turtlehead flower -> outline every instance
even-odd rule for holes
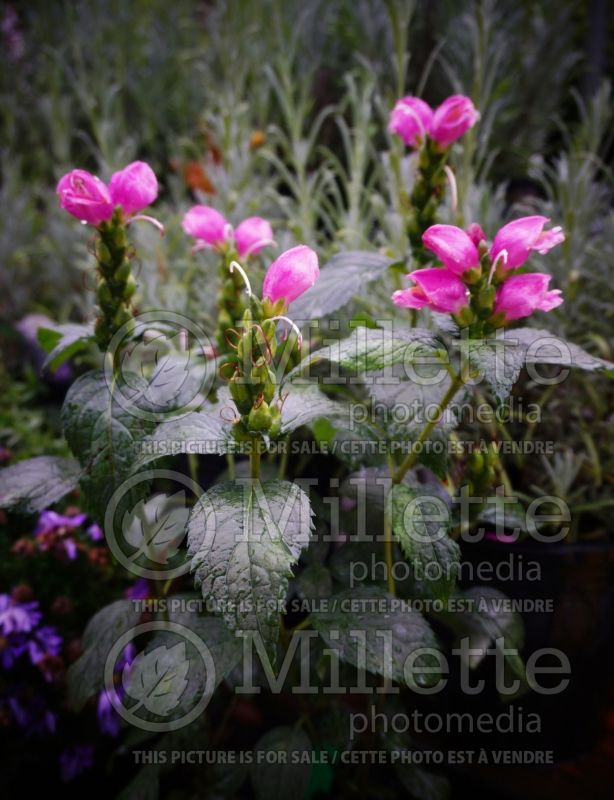
[[[318,258],[315,252],[305,245],[300,245],[284,252],[271,264],[266,273],[263,285],[263,297],[274,302],[283,298],[286,304],[290,303],[314,285],[319,275],[319,267]]]
[[[495,317],[501,314],[506,322],[526,317],[532,314],[535,310],[549,311],[563,303],[560,290],[547,290],[552,276],[540,273],[514,275],[507,278],[497,291],[493,313]]]
[[[273,232],[270,223],[261,217],[254,216],[249,217],[242,221],[234,231],[234,236],[237,250],[239,257],[244,258],[256,254],[266,247],[274,243]]]
[[[110,220],[113,213],[113,204],[108,187],[97,177],[84,170],[76,169],[63,176],[58,183],[56,190],[59,200],[60,207],[84,223],[98,225],[102,222]]]
[[[422,241],[425,247],[435,253],[449,271],[459,276],[468,270],[479,266],[479,255],[476,245],[469,234],[460,228],[451,225],[437,224],[428,228],[422,236]]]
[[[257,216],[245,218],[235,229],[220,212],[210,206],[198,205],[193,207],[184,215],[182,226],[184,231],[197,240],[196,249],[205,248],[219,249],[234,241],[239,257],[246,258],[259,252],[264,248],[274,243],[273,232],[270,223],[266,220]]]
[[[418,97],[407,96],[398,100],[390,114],[388,128],[390,132],[399,135],[408,147],[419,148],[430,130],[433,112],[430,106]]]
[[[56,189],[59,199],[60,206],[82,222],[97,226],[111,219],[115,207],[120,206],[126,215],[132,215],[141,211],[156,200],[158,193],[158,183],[152,169],[144,162],[136,161],[112,175],[109,187],[96,176],[84,170],[76,169],[61,177]],[[159,227],[160,223],[150,220]]]
[[[442,313],[457,313],[468,304],[469,295],[465,285],[456,274],[446,269],[436,268],[429,268],[414,271],[407,276],[414,281],[415,285],[407,289],[394,292],[392,299],[395,304],[405,308],[414,309],[420,309],[426,307],[434,311]]]
[[[505,271],[516,269],[522,266],[528,259],[533,250],[543,254],[564,241],[565,237],[561,227],[555,227],[547,231],[543,229],[550,220],[546,217],[534,215],[520,218],[509,223],[501,228],[495,235],[490,252],[490,256],[493,263],[498,259],[500,264]]]
[[[214,248],[220,247],[228,242],[232,228],[223,215],[214,208],[203,205],[195,205],[184,216],[182,223],[183,230],[189,235],[195,238],[199,246]]]
[[[112,175],[109,186],[113,206],[121,206],[125,214],[133,214],[141,211],[156,200],[158,195],[158,184],[155,174],[149,165],[141,161],[135,161]]]
[[[457,140],[479,120],[479,113],[475,108],[470,98],[463,95],[452,95],[442,102],[433,113],[430,131],[430,137],[442,148],[447,148]]]
[[[472,241],[477,247],[481,242],[486,240],[486,236],[480,225],[476,223],[473,223],[468,226],[467,233]]]

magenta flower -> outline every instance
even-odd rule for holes
[[[260,217],[249,217],[242,221],[234,231],[234,236],[237,250],[239,257],[246,258],[251,255],[255,255],[264,248],[274,243],[273,232],[270,223],[266,220]]]
[[[442,148],[448,147],[458,139],[479,120],[479,113],[475,108],[470,98],[463,95],[453,95],[444,100],[441,104],[433,113],[430,134],[431,138]]]
[[[563,303],[560,290],[547,290],[552,276],[540,273],[532,273],[530,274],[514,275],[507,278],[497,291],[493,314],[502,314],[506,322],[529,316],[536,310],[549,311]]]
[[[195,238],[198,244],[204,247],[216,248],[222,246],[228,242],[232,228],[223,215],[214,208],[203,205],[195,205],[184,216],[182,223],[183,230],[189,235]]]
[[[428,268],[414,271],[408,275],[416,285],[407,289],[394,292],[392,299],[395,304],[405,308],[416,309],[427,307],[434,311],[444,313],[457,313],[468,304],[468,292],[466,287],[457,275],[447,269],[435,268]]]
[[[490,251],[491,261],[496,261],[498,257],[501,257],[500,263],[505,271],[521,267],[527,260],[531,252],[535,250],[542,255],[566,239],[561,227],[556,227],[544,232],[545,223],[550,222],[549,218],[535,215],[517,219],[502,227],[495,236]]]
[[[479,266],[479,256],[477,248],[469,234],[460,228],[451,225],[437,224],[428,228],[422,236],[422,241],[425,247],[436,254],[448,270],[459,276],[468,270]]]
[[[472,241],[477,247],[481,242],[486,240],[486,236],[480,225],[476,223],[473,223],[468,226],[467,233]]]
[[[388,130],[400,136],[406,145],[417,149],[421,145],[430,130],[433,112],[430,106],[418,97],[406,96],[397,101],[389,117]]]
[[[315,252],[305,245],[300,245],[284,252],[271,264],[266,273],[263,285],[263,297],[275,302],[280,299],[284,299],[286,304],[290,303],[314,285],[319,275],[319,267],[318,258]]]
[[[141,211],[156,200],[158,195],[158,184],[155,174],[149,165],[141,161],[135,161],[112,175],[109,185],[109,189],[113,206],[121,206],[125,214],[133,214]]]
[[[105,184],[97,177],[84,170],[76,169],[63,176],[56,187],[60,206],[70,214],[83,222],[96,225],[111,218],[113,213],[113,204],[109,190]]]

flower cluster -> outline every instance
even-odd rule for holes
[[[417,97],[407,96],[398,100],[390,115],[388,128],[390,132],[399,135],[407,146],[418,149],[430,139],[439,149],[444,150],[448,148],[478,121],[479,114],[469,97],[461,95],[454,95],[447,98],[434,110],[424,101]]]
[[[42,617],[38,602],[21,599],[3,593],[0,597],[0,663],[4,669],[10,669],[22,656],[27,655],[31,663],[39,668],[46,680],[52,680],[59,667],[63,667],[63,662],[58,658],[62,647],[62,638],[53,626],[40,625]]]
[[[92,547],[90,542],[95,543],[104,539],[102,531],[98,525],[94,523],[88,526],[85,532],[85,536],[79,534],[87,518],[86,514],[78,513],[78,509],[74,509],[75,513],[62,515],[54,511],[48,510],[43,511],[40,516],[32,538],[23,537],[15,542],[11,551],[23,556],[30,556],[36,551],[49,553],[61,560],[74,561],[80,552],[85,553],[91,562],[100,565],[107,564],[108,554],[106,548]]]
[[[182,223],[183,230],[196,240],[196,249],[209,248],[222,251],[235,248],[238,257],[244,259],[256,254],[269,245],[274,244],[273,233],[270,223],[261,217],[255,216],[245,218],[235,229],[220,212],[211,207],[203,205],[195,205],[184,216]]]
[[[108,185],[87,171],[79,169],[72,170],[61,178],[56,189],[61,207],[82,222],[98,226],[102,223],[110,221],[116,208],[120,207],[125,215],[133,215],[154,202],[158,195],[158,184],[155,174],[149,165],[140,161],[135,161],[119,171],[113,174]]]
[[[228,341],[236,356],[230,363],[233,370],[229,383],[230,392],[241,418],[235,421],[233,431],[236,441],[256,444],[264,435],[274,439],[281,432],[281,401],[275,398],[277,386],[276,368],[281,365],[284,373],[290,370],[301,358],[302,342],[299,332],[284,314],[289,304],[314,284],[319,274],[317,253],[302,244],[285,252],[269,266],[264,279],[262,302],[251,294],[251,287],[247,285],[251,305],[245,312],[238,330],[230,329],[227,333],[236,337],[236,342]],[[285,320],[293,327],[283,349],[283,359],[278,359],[278,345],[276,330],[278,320]]]
[[[422,236],[424,247],[436,254],[444,266],[417,270],[409,274],[414,286],[394,293],[393,300],[397,305],[411,309],[429,308],[433,311],[452,314],[460,327],[470,327],[470,333],[477,336],[486,334],[515,320],[528,316],[537,310],[549,311],[563,302],[560,290],[549,290],[550,276],[542,273],[519,273],[533,250],[543,254],[564,240],[564,233],[560,227],[544,230],[549,218],[541,216],[529,216],[512,221],[498,231],[490,247],[481,228],[474,224],[466,231],[451,225],[433,225]]]

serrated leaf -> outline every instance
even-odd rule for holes
[[[393,264],[394,260],[375,252],[363,251],[349,251],[336,254],[321,270],[318,279],[314,285],[289,306],[290,317],[299,321],[322,318],[343,307],[356,295],[364,291],[365,285],[377,279]]]
[[[185,535],[190,510],[185,506],[185,491],[180,490],[170,497],[160,492],[147,500],[141,500],[134,509],[125,513],[122,525],[125,541],[136,549],[130,555],[131,562],[136,562],[143,555],[150,561],[160,564],[166,564],[177,552],[179,546]]]
[[[77,487],[82,470],[77,461],[73,459],[51,456],[40,456],[19,462],[0,471],[0,508],[12,508],[23,513],[37,513],[44,510]]]
[[[231,630],[259,632],[264,643],[272,650],[278,635],[279,608],[284,601],[292,565],[297,561],[301,551],[308,544],[312,525],[308,496],[296,485],[281,481],[266,482],[237,482],[218,484],[203,495],[193,509],[188,526],[188,543],[196,584],[201,587],[204,598],[213,601]]]
[[[574,367],[589,371],[604,371],[610,374],[614,368],[614,364],[603,359],[592,356],[577,345],[565,341],[545,330],[529,328],[519,328],[498,332],[496,337],[486,339],[468,340],[458,343],[461,351],[489,385],[500,403],[507,398],[521,371],[525,364],[551,364],[563,367]]]
[[[62,410],[62,422],[65,436],[73,453],[83,468],[80,485],[84,493],[87,506],[94,518],[103,521],[109,500],[113,493],[133,471],[137,445],[153,427],[153,423],[141,418],[136,409],[132,412],[130,405],[130,389],[122,386],[122,402],[112,398],[104,371],[95,370],[84,374],[69,389]],[[140,499],[141,493],[133,490],[125,499],[130,508]]]
[[[428,353],[432,354],[440,352],[442,346],[433,336],[432,332],[420,329],[411,329],[406,331],[393,333],[389,330],[377,328],[357,327],[349,337],[322,348],[309,355],[287,375],[286,381],[290,381],[299,376],[308,374],[311,367],[320,362],[328,362],[351,373],[362,374],[379,370],[398,364],[409,364]]]
[[[440,651],[440,647],[433,631],[422,615],[411,609],[409,603],[393,597],[377,586],[355,588],[335,595],[329,599],[327,610],[315,612],[311,615],[314,628],[318,631],[329,647],[337,651],[341,659],[357,667],[401,683],[406,683],[404,668],[409,656],[416,650],[423,648]],[[417,685],[433,686],[440,680],[439,672],[418,672],[414,676]],[[416,658],[416,671],[423,667],[437,668],[440,662],[433,653],[424,653]]]
[[[268,761],[266,757],[255,762],[251,770],[251,777],[257,800],[269,800],[273,798],[281,800],[299,800],[304,797],[309,781],[311,769],[309,755],[312,751],[312,744],[306,733],[301,728],[286,726],[271,729],[259,739],[254,748],[255,752],[269,752],[277,754],[273,761]]]
[[[334,401],[322,393],[317,386],[311,385],[302,387],[297,386],[292,389],[285,400],[282,407],[282,433],[288,433],[303,425],[306,425],[322,417],[339,419],[345,419],[349,417],[349,406],[347,402]]]
[[[37,331],[37,339],[48,355],[43,364],[43,368],[56,369],[78,352],[85,349],[95,341],[93,324],[84,325],[69,323],[50,328],[40,327]]]
[[[509,600],[503,593],[490,587],[477,586],[458,594],[459,599],[470,602],[470,609],[447,611],[436,616],[455,633],[459,640],[465,637],[469,637],[469,647],[481,651],[468,656],[468,666],[473,669],[479,666],[486,654],[485,652],[499,637],[504,639],[503,647],[521,651],[524,644],[524,626],[520,614],[505,607]],[[525,680],[525,671],[522,658],[515,654],[509,654],[505,656],[507,663],[520,680]]]
[[[414,585],[418,597],[447,600],[456,585],[460,569],[460,547],[447,535],[448,519],[448,512],[445,508],[445,521],[440,521],[442,511],[439,499],[426,494],[425,490],[420,490],[404,485],[392,486],[391,506],[391,515],[393,531],[414,571]]]
[[[127,694],[138,702],[129,708],[134,715],[141,706],[155,716],[166,717],[179,705],[180,700],[188,685],[187,675],[190,667],[190,661],[186,656],[186,646],[183,640],[170,647],[160,645],[144,652],[138,653],[130,665],[123,667],[122,682]]]
[[[70,706],[76,711],[80,710],[90,698],[102,690],[104,686],[104,667],[106,659],[114,644],[121,636],[139,623],[140,613],[135,610],[133,600],[117,600],[100,610],[88,623],[82,638],[83,653],[70,667],[67,672],[68,694]]]

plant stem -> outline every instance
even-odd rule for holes
[[[261,459],[260,446],[259,448],[260,442],[255,440],[251,449],[250,456],[250,477],[253,479],[260,479],[260,463]]]
[[[390,515],[386,509],[384,516],[384,542],[387,577],[387,583],[388,591],[394,596],[396,596],[396,586],[393,571],[394,564],[392,527],[390,517]]]
[[[425,441],[437,423],[458,390],[464,383],[463,377],[458,374],[451,384],[446,393],[438,405],[437,409],[437,413],[432,420],[427,423],[421,432],[415,444],[420,445]],[[392,476],[393,483],[397,484],[401,483],[406,474],[414,465],[418,456],[418,448],[414,446],[402,462],[397,470]]]
[[[236,480],[236,466],[235,461],[234,454],[229,452],[226,456],[227,465],[229,478],[231,480]]]

